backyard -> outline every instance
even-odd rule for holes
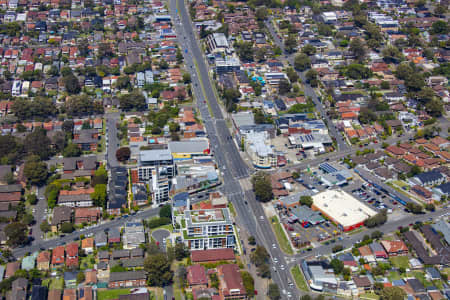
[[[119,296],[129,294],[130,290],[128,289],[109,289],[107,290],[102,290],[97,292],[97,299],[99,300],[103,300],[118,299]]]
[[[406,269],[410,267],[409,261],[409,257],[407,256],[396,256],[394,257],[390,257],[389,259],[393,266],[397,268],[402,268]]]

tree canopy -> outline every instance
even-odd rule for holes
[[[172,283],[173,277],[173,273],[170,268],[171,264],[166,255],[162,253],[158,253],[149,256],[145,259],[144,264],[144,269],[148,274],[148,282],[150,286],[154,286],[161,287],[168,285]]]
[[[270,177],[270,175],[264,172],[260,171],[253,175],[252,179],[251,179],[256,198],[259,201],[263,202],[267,202],[271,200],[272,198],[272,187]]]

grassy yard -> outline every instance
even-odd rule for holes
[[[281,249],[281,250],[287,254],[291,255],[293,254],[293,250],[287,236],[286,235],[277,217],[273,217],[272,220],[272,225],[273,231],[274,231]]]
[[[389,281],[400,280],[401,278],[400,274],[397,272],[389,272],[389,275],[387,276],[389,280]]]
[[[295,281],[297,288],[298,288],[302,291],[309,292],[309,289],[307,283],[301,270],[299,266],[296,266],[291,269],[291,271],[292,275]]]
[[[433,285],[433,283],[427,280],[426,281],[425,274],[423,272],[419,271],[414,271],[410,273],[411,275],[417,279],[426,287]]]
[[[395,256],[397,257],[393,257],[389,258],[390,261],[394,267],[398,268],[402,267],[406,269],[410,267],[408,256]]]
[[[93,254],[91,254],[85,257],[81,257],[80,260],[80,268],[81,270],[92,269],[94,267],[94,263],[92,263],[92,259],[96,259],[95,258]]]
[[[63,278],[54,277],[49,279],[43,280],[42,285],[43,286],[48,286],[49,290],[58,289],[63,289],[64,287],[64,282]]]
[[[376,300],[380,299],[380,297],[374,293],[367,293],[360,295],[360,299],[372,299]]]
[[[128,289],[109,289],[107,290],[98,291],[97,294],[97,299],[99,300],[103,300],[116,299],[121,295],[129,294],[130,290]]]

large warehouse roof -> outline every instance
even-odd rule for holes
[[[312,196],[314,205],[325,214],[331,217],[343,227],[349,227],[362,222],[368,218],[377,214],[377,212],[373,210],[344,191],[340,190],[326,190],[318,194]]]

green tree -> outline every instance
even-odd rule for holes
[[[34,222],[34,218],[32,214],[26,213],[22,216],[22,218],[21,222],[26,225],[29,226]]]
[[[94,186],[98,184],[107,184],[108,180],[108,175],[106,170],[104,166],[102,165],[95,171],[94,176],[93,176],[91,181],[91,185]]]
[[[272,283],[270,284],[269,285],[267,295],[268,296],[270,300],[277,300],[281,299],[281,296],[279,288],[277,284],[276,283]]]
[[[37,155],[40,159],[45,160],[49,158],[52,154],[51,144],[51,140],[47,137],[47,133],[45,129],[41,128],[37,128],[26,136],[24,141],[25,151],[30,155]]]
[[[391,287],[387,287],[383,288],[381,295],[381,300],[394,300],[405,299],[406,295],[405,291],[399,287],[395,286]]]
[[[64,150],[63,155],[65,157],[79,157],[82,153],[81,149],[75,144],[71,143],[69,144],[68,144]]]
[[[311,66],[311,62],[310,59],[307,54],[303,53],[299,53],[301,54],[296,55],[294,59],[294,65],[295,69],[300,70],[298,71],[303,71],[307,69]]]
[[[120,108],[123,110],[127,111],[134,110],[141,111],[145,110],[147,106],[144,95],[138,90],[136,90],[128,94],[123,95],[119,98]]]
[[[185,258],[189,256],[189,251],[186,247],[184,243],[177,243],[174,248],[174,251],[175,257],[177,261],[181,261]]]
[[[144,262],[144,269],[148,275],[148,282],[150,286],[155,286],[162,287],[168,285],[172,282],[173,277],[173,273],[171,270],[171,264],[166,255],[162,253],[151,255],[146,258]]]
[[[447,22],[443,20],[438,20],[432,24],[432,27],[431,32],[435,34],[448,34],[449,32],[449,26]]]
[[[122,147],[118,149],[117,149],[116,153],[116,157],[119,162],[123,162],[128,160],[130,158],[131,152],[130,148],[128,147]]]
[[[297,82],[299,78],[299,77],[296,71],[291,67],[289,67],[288,69],[287,67],[286,73],[288,77],[290,82],[293,83]]]
[[[292,86],[287,79],[283,78],[279,81],[278,91],[279,89],[279,94],[284,95],[290,92],[292,88]]]
[[[311,69],[306,72],[305,76],[307,80],[310,84],[310,85],[314,87],[318,85],[318,72],[316,71],[317,70]]]
[[[46,233],[50,231],[51,229],[50,225],[47,220],[45,220],[40,224],[40,228],[42,232]]]
[[[77,273],[76,280],[77,284],[83,283],[85,280],[85,275],[83,271],[81,271]]]
[[[257,245],[255,249],[250,255],[250,259],[253,264],[258,267],[263,264],[266,264],[269,260],[270,257],[267,251],[263,246],[259,245]]]
[[[68,233],[72,233],[74,231],[74,227],[72,223],[68,222],[63,222],[65,223],[61,224],[61,232],[66,234]]]
[[[355,57],[356,59],[360,61],[363,60],[366,54],[366,51],[365,46],[361,39],[357,38],[356,38],[352,40],[349,46],[349,49]]]
[[[300,197],[299,201],[300,205],[305,205],[309,207],[311,207],[313,203],[313,200],[311,196],[300,196]]]
[[[37,198],[36,194],[30,194],[27,196],[27,200],[29,204],[34,205],[36,204],[38,199]]]
[[[302,53],[303,53],[309,56],[313,55],[315,54],[317,50],[316,49],[313,45],[309,44],[307,44],[301,49]]]
[[[330,265],[332,267],[335,274],[339,274],[343,271],[344,267],[344,263],[340,260],[336,258],[335,258],[331,260]]]
[[[90,114],[103,114],[104,110],[102,103],[93,100],[89,98],[86,94],[75,96],[71,96],[65,103],[64,108],[66,113],[70,116],[80,116]]]
[[[94,188],[94,192],[91,195],[91,199],[92,199],[95,206],[106,208],[107,189],[106,184],[96,184]]]
[[[246,291],[246,293],[248,297],[252,297],[254,294],[254,289],[255,291],[254,284],[254,280],[250,273],[246,271],[241,271],[241,274],[243,282],[244,287]]]
[[[71,74],[68,75],[63,77],[63,81],[66,91],[70,94],[78,94],[81,90],[81,88],[78,79],[75,75]]]
[[[268,13],[267,8],[263,6],[256,9],[255,15],[257,20],[259,21],[263,21],[267,19]]]
[[[40,161],[39,157],[35,156],[30,156],[27,160],[24,167],[24,174],[28,181],[29,182],[33,185],[37,185],[39,186],[45,183],[45,181],[48,177],[48,173],[47,164],[41,161]]]
[[[160,218],[171,218],[172,216],[171,206],[172,205],[168,204],[160,208],[159,214]]]
[[[253,44],[250,42],[240,42],[242,43],[237,43],[235,44],[236,46],[237,53],[240,59],[245,62],[252,61],[253,61]]]
[[[27,226],[26,225],[19,222],[14,222],[9,224],[4,228],[4,230],[5,234],[8,240],[7,239],[7,244],[12,247],[23,245],[28,241],[26,234],[27,230]]]
[[[290,34],[286,39],[284,43],[285,49],[288,53],[292,53],[296,51],[297,44],[297,40],[295,35]]]
[[[182,79],[185,84],[191,83],[191,77],[189,73],[184,73],[183,75],[183,79]]]
[[[267,202],[271,200],[272,198],[272,187],[270,177],[269,175],[261,171],[253,175],[252,179],[251,179],[253,187],[257,200],[263,202]]]
[[[411,202],[409,202],[406,204],[406,208],[411,212],[414,214],[419,214],[423,212],[423,206],[419,204]]]
[[[319,23],[318,28],[318,33],[323,36],[331,36],[333,33],[333,27],[329,25],[323,23]]]
[[[117,81],[116,82],[116,88],[121,89],[126,89],[132,86],[131,85],[131,84],[129,76],[125,75],[118,77]]]

